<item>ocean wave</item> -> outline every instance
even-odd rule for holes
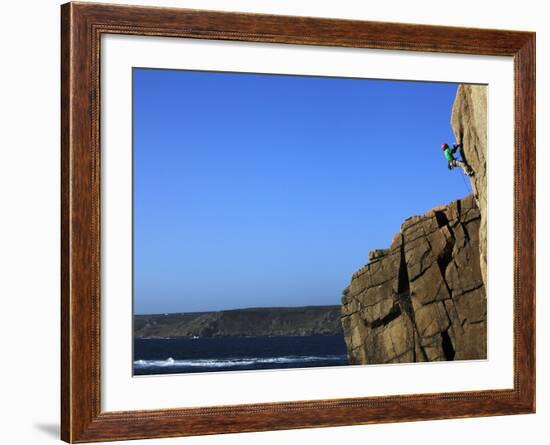
[[[310,362],[323,361],[339,361],[346,358],[345,356],[335,355],[329,355],[325,356],[292,356],[270,357],[231,358],[221,359],[187,359],[183,360],[170,357],[164,360],[134,360],[134,367],[142,369],[145,368],[182,367],[234,367],[247,366],[257,364],[268,364],[272,363],[277,364]]]

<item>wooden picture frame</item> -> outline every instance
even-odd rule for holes
[[[535,34],[530,32],[462,28],[314,18],[83,3],[68,3],[61,6],[61,203],[61,333],[61,438],[70,443],[300,428],[530,413],[535,412]],[[100,38],[104,33],[312,45],[485,55],[512,56],[514,60],[515,129],[514,230],[514,389],[286,402],[122,412],[102,412],[100,401],[100,304],[100,111]]]

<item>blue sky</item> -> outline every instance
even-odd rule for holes
[[[457,168],[449,172],[439,144],[455,142],[449,122],[457,84],[143,69],[133,69],[134,148],[134,307],[136,313],[207,311],[247,307],[337,304],[354,271],[367,262],[369,250],[388,247],[404,219],[470,193]]]

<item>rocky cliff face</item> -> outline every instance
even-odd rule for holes
[[[342,327],[340,321],[340,306],[308,306],[301,307],[250,308],[210,312],[198,312],[166,314],[138,315],[134,316],[134,336],[139,338],[180,337],[251,336],[293,336],[316,335],[342,335]]]
[[[451,124],[457,141],[463,144],[463,157],[475,172],[471,182],[474,194],[445,206],[435,208],[423,216],[415,216],[405,221],[389,248],[370,252],[368,264],[353,275],[350,286],[345,290],[342,299],[342,322],[350,363],[362,364],[472,359],[486,359],[486,222],[487,218],[486,183],[487,116],[486,86],[460,85],[453,105]]]
[[[486,169],[487,137],[487,87],[475,85],[459,85],[452,111],[451,124],[457,141],[463,144],[463,153],[465,161],[475,170],[475,175],[471,179],[472,187],[477,200],[481,215],[479,234],[480,246],[480,262],[484,283],[487,284],[486,280],[487,248],[486,232],[487,222]]]
[[[424,215],[410,218],[402,224],[400,233],[395,236],[390,248],[370,252],[368,264],[353,275],[350,286],[345,290],[342,299],[342,322],[350,364],[396,363],[486,358],[486,296],[480,268],[479,242],[480,212],[471,194],[465,198],[434,209]]]

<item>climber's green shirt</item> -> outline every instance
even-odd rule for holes
[[[447,147],[444,151],[445,158],[446,158],[448,162],[455,160],[454,156],[452,155],[456,152],[457,148],[453,148]]]

